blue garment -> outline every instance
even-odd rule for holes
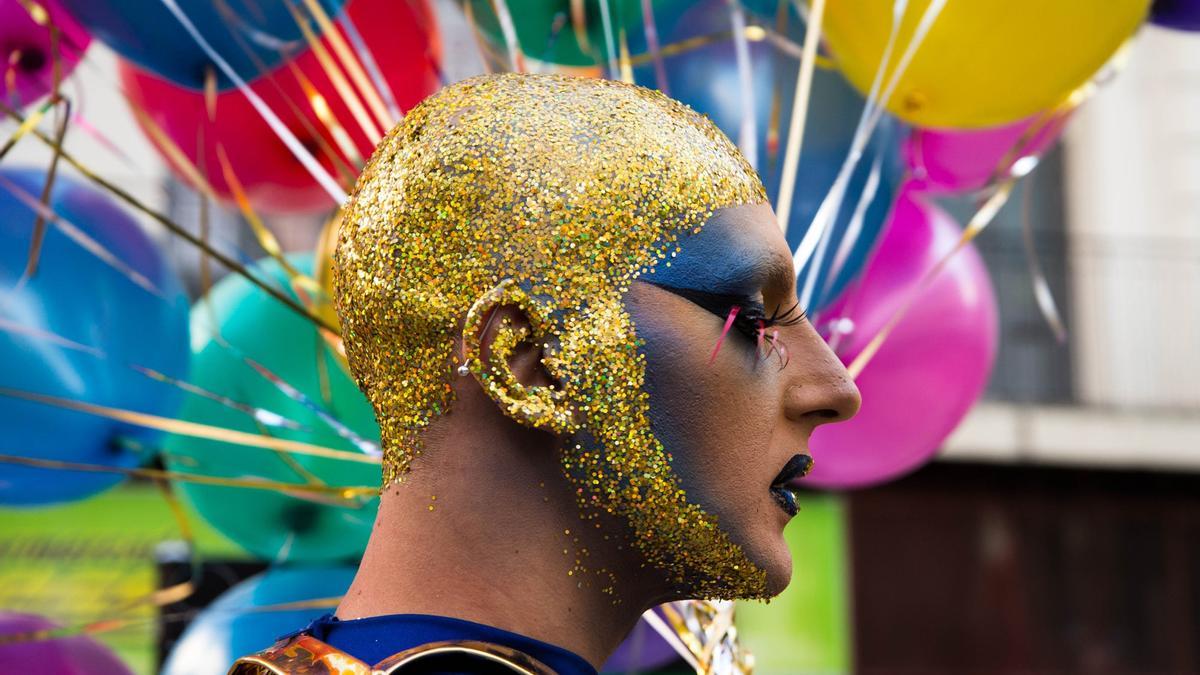
[[[520,651],[543,663],[560,675],[597,675],[597,671],[584,659],[571,651],[531,638],[485,625],[453,618],[418,614],[396,614],[348,620],[341,620],[327,613],[313,621],[302,631],[370,665],[374,664],[398,652],[428,643],[449,640],[475,640],[506,646]]]

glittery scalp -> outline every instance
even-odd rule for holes
[[[433,418],[450,410],[458,344],[465,314],[475,301],[504,282],[516,286],[544,325],[537,327],[549,349],[544,363],[571,404],[574,421],[561,459],[566,475],[575,482],[583,513],[613,512],[630,523],[635,543],[647,559],[677,582],[695,585],[696,565],[708,566],[696,595],[762,595],[766,578],[718,528],[715,518],[687,500],[665,450],[650,430],[643,355],[622,298],[630,283],[676,250],[678,238],[699,229],[716,208],[766,201],[759,178],[726,137],[705,118],[656,91],[615,82],[550,75],[503,74],[478,77],[446,87],[417,107],[382,141],[361,175],[343,221],[334,264],[336,299],[351,371],[375,408],[385,447],[383,485],[402,479],[421,450],[420,433]]]

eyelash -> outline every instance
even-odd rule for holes
[[[781,306],[777,306],[770,316],[766,316],[764,307],[759,303],[736,303],[731,306],[726,317],[726,325],[712,353],[710,363],[715,359],[723,339],[730,328],[737,328],[742,335],[756,342],[756,352],[760,359],[767,359],[773,351],[779,356],[781,371],[790,361],[790,355],[785,345],[778,337],[778,327],[795,325],[805,320],[806,315],[797,302],[781,313]]]

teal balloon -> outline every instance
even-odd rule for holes
[[[185,403],[180,416],[187,421],[304,442],[351,453],[364,454],[358,440],[378,444],[379,432],[370,404],[340,366],[311,323],[240,276],[231,275],[214,286],[192,311],[192,383],[208,391],[279,417],[301,428],[262,425],[250,414],[204,396],[191,395]],[[364,549],[377,510],[377,495],[348,503],[330,495],[179,482],[182,493],[206,521],[223,534],[258,557],[275,561],[330,561],[357,560]],[[291,453],[178,435],[167,441],[163,457],[171,470],[209,476],[258,479],[295,484],[320,482],[330,486],[379,486],[380,465]],[[263,261],[251,268],[256,276],[287,289],[288,279],[276,261]],[[297,401],[246,361],[254,361],[308,399]],[[313,405],[332,416],[355,434],[350,438],[322,419]],[[312,270],[311,255],[291,259],[301,270]],[[324,380],[328,397],[322,396]]]

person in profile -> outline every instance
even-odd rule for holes
[[[381,508],[355,581],[335,611],[234,666],[232,673],[595,672],[649,607],[684,598],[769,598],[785,589],[793,566],[782,531],[796,513],[795,484],[812,465],[806,446],[815,426],[850,418],[859,407],[859,391],[798,306],[792,258],[758,177],[729,140],[709,120],[661,93],[617,82],[550,75],[502,74],[478,77],[448,86],[422,103],[380,144],[364,170],[345,213],[334,260],[336,302],[351,371],[376,411],[384,448]]]

